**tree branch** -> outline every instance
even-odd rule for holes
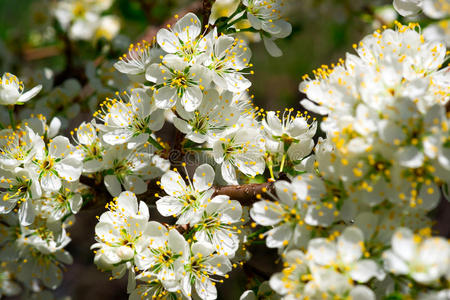
[[[214,187],[215,191],[212,197],[219,195],[225,195],[230,197],[230,199],[239,201],[243,206],[249,206],[258,201],[260,197],[270,199],[274,194],[275,196],[274,182],[266,182],[268,183],[221,186]],[[93,178],[82,175],[79,182],[89,187],[93,195],[95,200],[87,204],[85,208],[95,208],[103,206],[110,201],[112,197],[102,182],[98,182]],[[149,181],[147,191],[144,193],[136,196],[147,204],[154,204],[156,199],[155,194],[161,192],[161,187],[157,184],[158,178],[153,180]]]
[[[203,19],[203,26],[205,26],[209,24],[209,19],[211,14],[212,6],[214,1],[212,0],[203,0],[202,3],[203,7],[202,11]]]
[[[233,185],[228,186],[214,187],[215,191],[212,197],[219,195],[225,195],[230,197],[230,199],[239,201],[242,205],[246,206],[250,206],[255,202],[259,201],[259,195],[264,198],[270,199],[271,195],[275,195],[274,182],[266,182],[268,183],[255,184]]]

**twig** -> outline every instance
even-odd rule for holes
[[[269,182],[267,183],[255,184],[233,185],[228,186],[216,187],[213,196],[220,195],[227,195],[231,199],[239,201],[243,205],[250,206],[259,200],[259,195],[264,198],[270,199],[271,195],[275,195],[274,182]]]
[[[38,60],[50,57],[56,56],[61,54],[61,48],[57,46],[49,46],[47,47],[38,48],[32,49],[26,49],[24,52],[24,56],[26,61]]]
[[[204,26],[209,24],[209,20],[211,13],[213,2],[213,0],[203,0],[202,3],[203,9],[202,7],[203,23]]]
[[[219,195],[226,195],[230,197],[230,199],[239,201],[243,206],[250,206],[259,200],[259,195],[264,198],[270,199],[271,195],[275,195],[274,182],[267,182],[269,183],[220,186],[214,187],[215,191],[212,197]],[[98,182],[93,178],[82,175],[79,182],[91,188],[96,200],[93,204],[89,204],[85,207],[88,208],[97,207],[97,204],[101,206],[113,199],[102,182]],[[155,194],[161,192],[161,188],[157,183],[157,179],[149,181],[147,192],[136,196],[147,204],[154,204],[156,199]]]

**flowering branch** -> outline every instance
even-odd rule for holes
[[[253,184],[234,185],[222,186],[215,186],[213,195],[210,197],[214,197],[220,195],[226,195],[231,199],[239,201],[244,206],[250,206],[257,201],[262,198],[270,199],[275,193],[274,185],[275,181],[270,181],[272,182]],[[95,200],[87,204],[86,208],[90,208],[103,206],[106,202],[101,199],[109,200],[110,195],[104,185],[100,182],[96,181],[96,179],[82,175],[79,182],[87,186],[92,190]],[[148,184],[148,188],[146,192],[137,196],[148,204],[154,204],[155,193],[159,193],[161,189],[157,183],[157,180],[151,180]]]
[[[271,182],[256,184],[232,185],[215,187],[215,191],[213,196],[220,195],[224,195],[228,196],[232,199],[239,201],[242,205],[246,206],[250,206],[261,198],[261,197],[269,199],[275,194],[274,181]]]
[[[159,28],[164,17],[157,21],[148,42],[134,43],[112,66],[131,80],[130,88],[105,99],[89,122],[83,122],[71,132],[71,138],[58,134],[62,121],[39,116],[25,120],[15,119],[15,106],[24,104],[42,90],[41,84],[25,92],[24,84],[14,74],[6,73],[0,78],[0,104],[10,108],[10,127],[0,131],[0,215],[0,248],[0,260],[8,253],[18,254],[0,265],[0,295],[11,272],[27,287],[55,289],[60,285],[64,265],[73,263],[70,254],[63,249],[71,241],[66,230],[81,209],[96,208],[104,210],[95,227],[94,261],[100,269],[111,271],[111,279],[117,279],[128,273],[127,291],[132,299],[217,299],[216,283],[250,257],[251,245],[264,243],[282,254],[284,271],[271,276],[249,266],[243,270],[266,280],[258,292],[278,294],[284,299],[347,297],[357,300],[380,299],[372,289],[378,281],[390,280],[396,293],[407,291],[412,298],[447,298],[450,244],[445,238],[433,237],[429,215],[450,192],[450,127],[448,78],[450,67],[440,68],[449,56],[444,44],[427,42],[415,24],[377,31],[353,46],[358,55],[349,55],[331,68],[324,66],[314,72],[315,78],[304,77],[299,89],[308,97],[301,102],[305,108],[327,117],[322,120],[321,127],[327,137],[315,139],[319,123],[305,112],[263,110],[252,105],[250,96],[251,50],[244,37],[235,34],[244,31],[259,33],[269,53],[275,57],[283,54],[273,41],[290,35],[292,27],[285,18],[288,5],[282,0],[248,0],[234,3],[234,13],[209,25],[214,0],[199,0],[190,9],[198,12],[174,17],[165,28]],[[109,3],[81,0],[75,6],[60,0],[59,16],[73,14],[73,20],[59,19],[64,30],[66,69],[54,78],[57,85],[72,75],[81,81],[63,83],[74,101],[103,93],[103,84],[92,79],[92,71],[108,58],[106,54],[99,56],[90,68],[74,65],[74,39],[89,40],[108,28],[113,37],[115,20],[99,14],[110,7]],[[393,4],[407,14],[420,11],[403,0]],[[150,208],[155,208],[161,216],[170,218],[166,224],[150,219]],[[163,142],[161,131],[167,121],[176,129]],[[256,176],[267,179],[269,172],[271,179],[265,183],[238,184]],[[92,35],[86,35],[87,11],[98,21],[91,25]],[[155,2],[140,0],[149,18]],[[252,299],[253,288],[244,293],[239,299]],[[219,177],[229,185],[219,186],[215,179]],[[201,159],[188,157],[201,151]],[[242,19],[251,27],[240,28]],[[187,163],[196,170],[188,173]]]

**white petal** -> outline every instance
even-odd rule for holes
[[[286,223],[279,226],[278,226],[267,232],[266,245],[270,248],[280,248],[284,246],[287,246],[289,242],[291,242],[294,231],[292,224]]]
[[[61,184],[61,179],[56,175],[51,172],[45,172],[45,173],[40,180],[41,185],[44,190],[53,192],[57,191],[61,188],[62,182]]]
[[[201,21],[199,19],[194,13],[188,13],[180,19],[176,23],[173,27],[173,31],[178,34],[178,38],[182,40],[184,43],[188,42],[192,43],[195,38],[200,34],[202,27]]]
[[[158,31],[157,36],[157,41],[161,48],[168,53],[175,53],[178,51],[176,47],[180,45],[178,39],[174,33],[164,28],[163,28]]]
[[[104,179],[104,182],[105,186],[110,194],[114,197],[118,196],[121,192],[122,191],[122,187],[119,181],[115,175],[106,175]]]
[[[163,188],[166,193],[173,196],[179,196],[185,193],[187,187],[186,186],[185,182],[182,178],[179,173],[172,171],[168,171],[162,176],[161,181],[161,188]]]
[[[336,259],[337,251],[336,247],[334,243],[323,238],[316,238],[309,241],[308,247],[308,255],[312,255],[311,256],[314,262],[320,265],[329,265],[333,263]]]
[[[291,184],[286,181],[276,181],[275,184],[276,194],[281,202],[285,205],[286,205],[293,208],[295,205],[295,200],[293,199],[295,194],[295,190],[292,188]]]
[[[35,218],[35,210],[34,206],[30,203],[31,199],[27,201],[23,202],[20,206],[18,214],[19,216],[20,224],[24,226],[27,226],[33,223]]]
[[[414,241],[414,237],[413,233],[410,229],[406,228],[397,229],[392,238],[392,248],[395,253],[402,258],[407,261],[411,261],[414,257],[416,252],[417,246],[416,242]]]
[[[70,143],[68,139],[68,138],[61,136],[57,136],[51,141],[48,147],[49,147],[49,155],[55,158],[60,158],[65,157],[65,156],[70,150]]]
[[[265,200],[263,201],[259,201],[254,203],[250,211],[250,215],[255,222],[261,225],[265,226],[269,226],[278,224],[282,220],[282,216],[283,210],[280,206],[270,201]]]
[[[351,290],[349,295],[352,300],[375,300],[376,298],[375,294],[371,289],[366,286],[360,285],[358,285]]]
[[[422,166],[424,160],[424,156],[422,152],[418,151],[420,150],[413,146],[407,146],[397,152],[397,159],[399,164],[406,167],[413,168],[418,168]]]
[[[362,232],[358,227],[353,226],[351,227],[347,227],[342,233],[339,237],[337,243],[338,251],[341,258],[345,263],[351,263],[356,261],[362,256],[363,248],[364,237]]]
[[[120,194],[117,200],[117,204],[120,210],[130,216],[136,215],[138,211],[138,204],[137,199],[134,193],[127,191],[125,191]]]
[[[81,195],[79,194],[75,194],[70,200],[70,207],[71,211],[75,214],[79,211],[83,203],[83,200]]]
[[[371,279],[372,277],[376,277],[379,273],[379,269],[377,265],[374,261],[366,259],[360,261],[358,261],[350,272],[350,277],[351,275],[352,279],[360,283],[365,283]]]
[[[273,39],[269,38],[268,38],[264,36],[263,39],[264,45],[268,53],[273,57],[279,57],[283,55],[283,53],[281,49],[276,45]]]
[[[291,161],[299,161],[306,157],[306,156],[310,154],[314,146],[314,141],[311,139],[302,139],[300,142],[292,144],[289,148],[287,152],[289,157]]]
[[[215,176],[215,174],[214,170],[211,166],[207,164],[202,164],[204,165],[199,166],[196,170],[193,177],[193,184],[196,190],[199,191],[204,191],[212,187]]]
[[[125,189],[130,191],[138,195],[141,194],[145,193],[147,190],[147,184],[141,177],[133,175],[129,175],[124,178],[123,183]]]
[[[399,257],[392,251],[388,250],[383,253],[384,265],[384,269],[388,272],[396,274],[407,274],[409,271],[408,265]]]
[[[156,106],[161,109],[168,109],[174,106],[175,105],[178,98],[176,89],[168,86],[165,86],[155,91],[154,95],[155,101]]]
[[[168,241],[168,245],[173,252],[178,253],[182,255],[187,255],[188,248],[188,244],[183,236],[175,229],[171,229],[169,232]]]
[[[59,176],[63,179],[69,182],[73,182],[77,180],[78,180],[82,172],[82,162],[76,158],[74,157],[68,157],[59,162],[60,163],[55,164],[55,169],[58,173]]]
[[[228,184],[232,184],[236,185],[238,184],[236,172],[234,166],[228,161],[226,161],[221,164],[221,173],[223,178]]]
[[[203,98],[203,93],[201,89],[197,86],[191,86],[186,89],[181,99],[181,103],[186,110],[186,111],[191,112],[197,109],[201,103]]]
[[[28,101],[35,96],[41,91],[42,87],[42,85],[38,85],[25,93],[21,95],[17,101],[18,102],[23,103]]]
[[[156,202],[157,209],[160,214],[167,217],[169,216],[178,215],[181,211],[183,207],[182,203],[177,199],[177,198],[169,196],[164,196],[166,197],[163,197],[157,201]]]

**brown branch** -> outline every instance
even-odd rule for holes
[[[242,205],[246,206],[250,206],[254,203],[258,201],[259,195],[264,198],[270,199],[271,195],[275,195],[274,182],[270,182],[266,183],[256,184],[232,185],[228,186],[216,187],[213,196],[222,195],[226,195],[230,197],[230,199],[239,201]]]
[[[209,19],[210,17],[213,4],[214,1],[212,0],[202,0],[202,4],[203,8],[202,7],[203,22],[203,26],[208,25],[209,23]]]
[[[268,183],[221,186],[214,187],[215,191],[212,197],[219,195],[226,195],[230,197],[230,199],[239,201],[243,206],[249,206],[258,201],[260,197],[268,199],[275,195],[274,182],[266,182]],[[95,199],[93,202],[86,205],[85,209],[103,206],[110,201],[112,197],[107,190],[103,183],[97,181],[93,178],[82,175],[79,182],[89,187]],[[147,204],[154,204],[156,199],[155,194],[160,193],[161,189],[157,183],[157,179],[149,181],[147,191],[144,193],[136,196]]]
[[[47,46],[47,47],[28,49],[24,50],[24,57],[26,61],[38,60],[46,58],[55,56],[60,55],[62,51],[60,47],[56,46]]]

